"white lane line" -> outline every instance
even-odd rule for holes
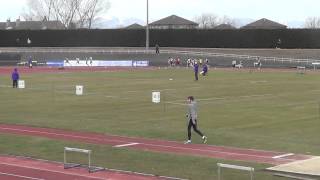
[[[84,175],[76,173],[66,172],[59,171],[47,169],[45,168],[39,168],[27,166],[14,164],[8,163],[2,163],[1,161],[0,165],[12,166],[15,167],[28,169],[42,171],[54,173],[66,175],[80,177],[92,179],[102,180],[106,180],[104,178],[89,176],[91,175]],[[39,180],[44,180],[42,179],[36,179]],[[64,167],[60,168],[63,169],[63,168]]]
[[[273,159],[277,159],[286,157],[294,155],[293,153],[286,153],[288,154],[284,154],[272,157]]]
[[[129,144],[124,144],[112,146],[117,148],[121,147],[124,147],[133,146],[141,143],[127,143]]]
[[[0,130],[8,130],[13,131],[20,132],[37,133],[47,135],[51,135],[63,137],[67,137],[83,139],[90,140],[100,141],[107,142],[128,143],[128,141],[122,140],[111,140],[103,138],[89,137],[74,135],[65,134],[49,132],[45,132],[36,130],[27,130],[12,128],[8,128],[0,127]],[[261,155],[256,155],[241,153],[231,152],[227,152],[216,150],[208,150],[196,148],[184,147],[177,146],[156,144],[144,143],[139,143],[141,144],[149,146],[166,148],[184,150],[192,150],[202,152],[217,153],[222,154],[233,155],[237,155],[251,157],[256,157],[269,159],[270,157],[266,155],[265,156]],[[285,160],[296,161],[296,159],[285,158],[287,159]]]
[[[0,175],[9,176],[11,176],[21,178],[35,180],[46,180],[44,179],[36,178],[27,176],[23,176],[15,174],[6,173],[2,172],[0,172]]]

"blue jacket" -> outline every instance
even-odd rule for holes
[[[206,72],[208,71],[208,68],[206,64],[204,64],[203,67],[203,71]]]
[[[16,68],[12,73],[12,80],[19,80],[19,74]]]
[[[194,64],[194,72],[198,72],[198,69],[199,65],[198,64]]]

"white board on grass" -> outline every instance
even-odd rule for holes
[[[152,92],[152,102],[155,103],[160,103],[160,92]]]
[[[76,85],[76,95],[83,95],[83,85]]]
[[[23,80],[18,80],[18,88],[20,89],[24,89],[25,87],[25,81]]]

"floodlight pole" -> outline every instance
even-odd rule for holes
[[[147,20],[146,31],[146,50],[150,49],[149,48],[149,0],[147,0],[147,18],[146,22]]]

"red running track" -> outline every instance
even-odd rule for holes
[[[130,148],[140,150],[164,153],[172,153],[176,154],[197,156],[214,158],[219,159],[243,161],[250,162],[271,164],[274,165],[284,164],[300,160],[312,158],[313,156],[289,153],[268,151],[251,149],[245,149],[229,147],[208,145],[204,144],[184,144],[180,142],[168,141],[152,139],[148,139],[129,137],[109,135],[105,135],[96,133],[81,132],[69,131],[57,129],[41,128],[17,125],[12,125],[0,124],[0,133],[5,133],[31,136],[44,137],[54,139],[68,140],[93,144],[99,144],[110,145],[116,148]]]
[[[36,160],[29,158],[18,157],[6,156],[0,156],[0,179],[11,180],[66,180],[103,180],[107,179],[112,180],[154,180],[167,179],[164,178],[148,175],[120,172],[109,170],[92,173],[88,173],[87,169],[81,168],[64,169],[63,163],[52,162],[40,160]]]

